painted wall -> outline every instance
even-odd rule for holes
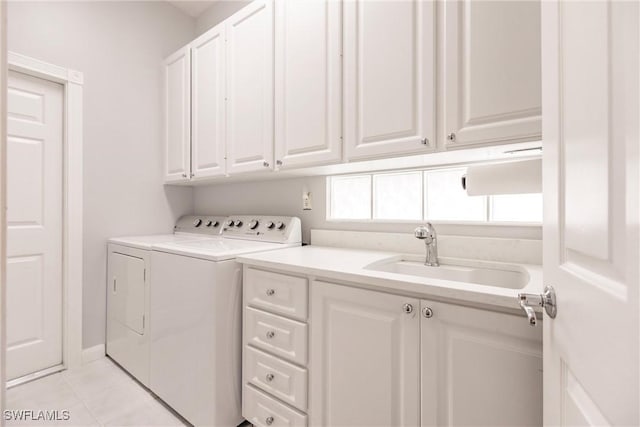
[[[306,177],[300,178],[268,181],[232,183],[203,187],[195,187],[194,192],[194,205],[196,213],[209,213],[222,215],[239,214],[260,214],[298,216],[302,219],[303,233],[303,241],[310,242],[310,229],[361,230],[412,233],[419,222],[398,224],[386,223],[331,222],[326,220],[326,177]],[[532,227],[442,224],[435,223],[440,234],[518,238],[541,239],[541,227]],[[307,211],[302,210],[302,191],[311,191],[313,210]]]
[[[250,0],[219,0],[199,16],[196,21],[196,34],[199,35],[221,22],[243,7],[251,2]]]
[[[177,217],[192,210],[193,197],[191,188],[166,187],[162,185],[161,110],[161,62],[163,58],[191,40],[194,35],[195,21],[166,2],[8,2],[8,50],[84,72],[84,237],[83,347],[87,348],[104,342],[106,296],[106,238],[119,235],[170,232]]]

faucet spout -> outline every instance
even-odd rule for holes
[[[422,226],[417,227],[414,231],[414,236],[420,240],[424,240],[426,248],[426,255],[424,264],[427,266],[439,266],[438,260],[437,243],[437,234],[435,229],[431,223],[427,223]]]

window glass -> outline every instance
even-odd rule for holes
[[[371,219],[371,175],[363,176],[339,176],[330,178],[331,185],[330,204],[330,216],[334,219]]]
[[[542,198],[542,194],[538,193],[536,194],[500,195],[490,196],[491,209],[490,212],[490,221],[501,222],[542,222],[543,211]]]
[[[462,187],[461,183],[461,179],[467,169],[445,169],[425,172],[425,220],[478,221],[486,221],[486,197],[482,196],[468,196]]]
[[[378,174],[373,176],[373,182],[374,188],[373,193],[374,219],[394,220],[420,220],[422,217],[422,172],[410,172],[386,174]]]

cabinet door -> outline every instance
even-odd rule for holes
[[[342,2],[338,0],[276,0],[275,5],[276,38],[275,43],[275,145],[277,165],[281,168],[321,165],[340,161],[342,156],[342,131],[341,127],[342,99],[342,75],[341,48]]]
[[[345,135],[346,155],[348,160],[372,157],[390,157],[394,155],[430,151],[434,148],[435,105],[434,52],[435,34],[434,3],[420,0],[355,0],[344,3],[344,75]]]
[[[191,78],[192,90],[191,97],[192,119],[192,177],[196,179],[226,174],[225,161],[225,69],[226,65],[225,52],[225,25],[221,24],[208,31],[191,43]]]
[[[164,73],[164,82],[165,124],[164,132],[165,148],[165,166],[164,173],[166,182],[187,181],[190,176],[190,153],[191,121],[190,98],[191,93],[190,76],[190,50],[187,46],[167,58],[163,63]]]
[[[419,301],[415,299],[322,282],[314,281],[311,287],[310,348],[310,410],[311,424],[319,426],[419,426]],[[412,313],[405,313],[403,307],[406,303],[413,307]]]
[[[538,426],[542,425],[542,328],[531,328],[524,316],[507,314],[422,300],[421,323],[421,373],[422,425],[441,426]],[[429,319],[423,312],[427,307],[433,312]]]
[[[273,111],[274,107],[273,56],[274,32],[273,19],[273,5],[271,0],[255,0],[235,14],[226,21],[228,74],[227,85],[227,141],[228,173],[237,173],[273,169]]]
[[[442,74],[445,90],[443,98],[443,110],[444,122],[441,128],[440,140],[446,141],[448,148],[473,144],[490,144],[541,139],[541,56],[540,1],[482,1],[462,0],[444,2],[444,67]]]

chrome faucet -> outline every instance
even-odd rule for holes
[[[425,241],[426,251],[425,266],[432,266],[436,267],[439,266],[438,260],[437,245],[437,234],[435,229],[432,224],[428,222],[422,226],[417,227],[414,231],[414,236],[418,239]]]

